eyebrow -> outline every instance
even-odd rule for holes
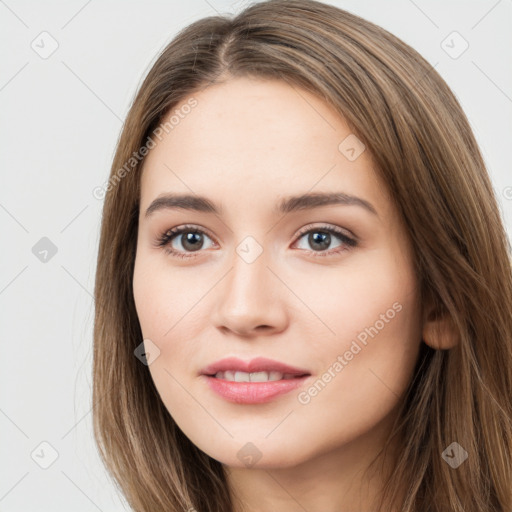
[[[273,209],[273,214],[285,214],[297,211],[312,209],[324,206],[333,205],[358,206],[363,208],[374,215],[378,217],[378,213],[372,204],[366,200],[359,197],[341,192],[335,192],[331,193],[308,193],[295,196],[284,197]],[[150,216],[157,211],[169,209],[178,209],[208,213],[219,215],[221,214],[221,209],[206,197],[197,195],[177,194],[167,193],[156,198],[147,209],[145,215],[146,218]]]

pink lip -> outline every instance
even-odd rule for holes
[[[290,366],[277,361],[261,357],[256,358],[246,362],[240,359],[233,357],[228,357],[220,360],[204,368],[200,373],[203,375],[214,375],[220,371],[241,371],[249,373],[263,371],[277,371],[284,374],[305,375],[311,374],[306,370]]]
[[[202,378],[206,379],[207,383],[211,389],[228,401],[240,404],[257,404],[267,402],[278,396],[291,391],[302,385],[311,375],[308,371],[297,368],[272,360],[264,358],[257,358],[247,362],[234,358],[226,358],[204,368],[201,372]],[[250,373],[261,371],[276,371],[286,374],[297,375],[292,379],[282,379],[278,381],[260,382],[233,382],[213,377],[218,371],[241,371]]]

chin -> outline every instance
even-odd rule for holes
[[[297,442],[295,446],[283,443],[282,439],[276,438],[272,440],[268,439],[264,439],[264,435],[260,436],[246,436],[246,439],[252,439],[252,441],[239,441],[235,439],[225,443],[212,446],[206,446],[198,444],[196,446],[212,458],[218,461],[224,465],[231,468],[250,469],[282,469],[294,467],[308,460],[314,454],[303,451],[304,447],[304,442]]]

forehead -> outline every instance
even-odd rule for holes
[[[183,114],[181,113],[190,98],[185,99],[168,113],[166,120],[173,119],[172,128],[168,136],[169,149],[177,146],[196,154],[203,151],[212,151],[217,156],[228,154],[239,157],[243,154],[248,158],[258,155],[260,159],[265,157],[261,150],[271,150],[274,155],[287,151],[291,154],[307,153],[301,143],[308,142],[308,150],[314,144],[319,146],[318,153],[328,148],[331,153],[337,149],[336,141],[351,131],[333,109],[311,93],[282,81],[245,78],[236,78],[223,83],[212,85],[192,95],[197,105]],[[184,141],[189,141],[185,148]]]
[[[377,195],[382,194],[371,156],[338,113],[331,106],[306,90],[279,80],[236,78],[223,83],[210,86],[192,95],[173,108],[161,124],[169,127],[146,157],[142,179],[142,206],[163,192],[176,192],[245,197],[247,205],[269,195],[276,196],[330,190],[366,197],[371,203],[379,202]],[[357,158],[346,150],[355,148]]]

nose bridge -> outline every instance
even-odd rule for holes
[[[266,254],[260,245],[251,240],[244,240],[236,248],[236,253],[234,257],[231,271],[225,291],[226,299],[230,299],[234,301],[237,309],[242,310],[245,306],[256,305],[260,302],[263,296],[269,297],[269,289],[272,285],[272,274],[267,267],[268,261]]]
[[[285,309],[281,303],[276,278],[267,266],[269,264],[267,254],[256,240],[246,237],[236,248],[236,252],[233,257],[232,266],[220,291],[217,304],[217,323],[237,332],[247,332],[260,326],[281,328],[285,318]]]

